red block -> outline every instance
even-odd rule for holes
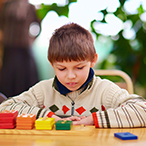
[[[15,128],[16,124],[16,118],[18,115],[18,111],[14,110],[8,111],[9,110],[5,110],[1,112],[0,113],[0,129],[11,129]]]

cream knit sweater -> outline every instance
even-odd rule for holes
[[[103,79],[94,76],[92,85],[88,83],[88,87],[84,90],[82,89],[78,91],[72,92],[66,95],[66,96],[61,94],[52,86],[53,82],[53,79],[45,80],[38,83],[32,87],[27,91],[17,96],[10,98],[4,102],[0,106],[0,111],[5,109],[10,110],[14,109],[19,111],[19,114],[24,113],[31,113],[36,114],[37,118],[47,116],[51,117],[53,113],[59,116],[69,116],[73,115],[80,116],[88,116],[92,114],[96,127],[110,128],[111,127],[117,127],[121,128],[126,127],[146,127],[146,101],[137,95],[133,94],[131,95],[125,90],[120,88],[112,82],[108,80]]]

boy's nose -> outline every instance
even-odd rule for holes
[[[69,71],[67,76],[69,76],[67,77],[71,79],[76,77],[76,75],[73,71]]]

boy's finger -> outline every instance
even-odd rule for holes
[[[76,116],[75,117],[74,116],[72,120],[79,121],[81,120],[81,118]]]
[[[86,118],[86,116],[81,116],[83,117],[79,117],[82,119]]]

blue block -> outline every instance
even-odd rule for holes
[[[131,133],[127,132],[123,132],[121,133],[114,133],[114,136],[120,139],[125,140],[134,140],[139,138],[135,135]]]

